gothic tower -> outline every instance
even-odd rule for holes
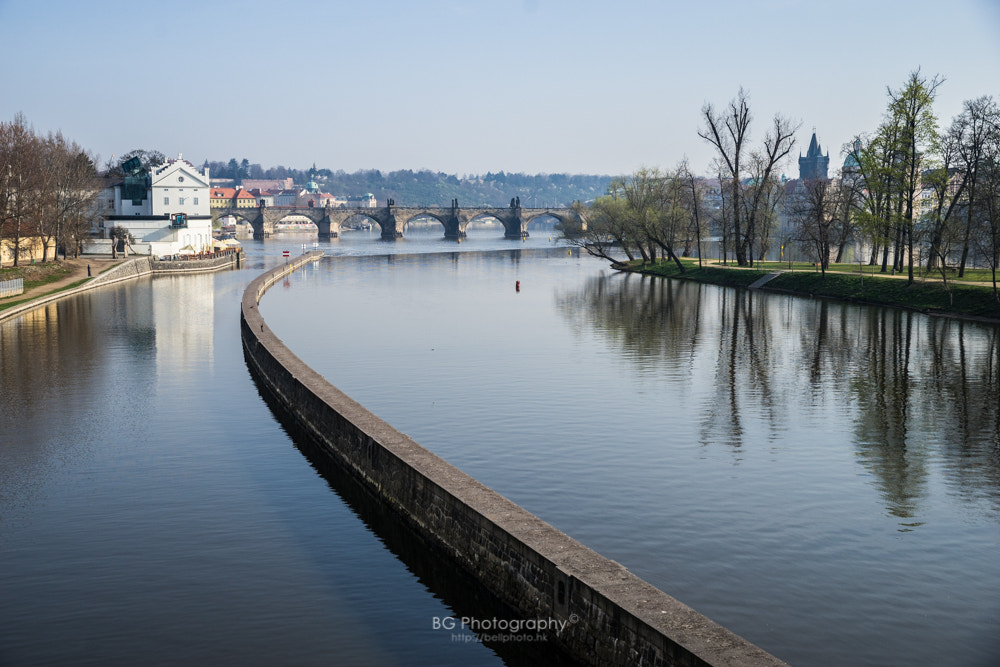
[[[799,177],[802,180],[824,180],[828,179],[829,155],[823,155],[814,130],[806,156],[802,157],[800,152],[799,163],[799,168],[800,172]]]

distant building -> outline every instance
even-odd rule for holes
[[[220,208],[255,208],[258,204],[257,199],[254,194],[242,188],[211,188],[211,208],[215,209]]]
[[[250,192],[256,199],[257,206],[271,207],[274,206],[274,195],[269,191],[256,188],[250,190]]]
[[[374,196],[371,192],[364,195],[355,197],[346,197],[346,207],[369,208],[376,208],[377,204]]]
[[[815,133],[813,132],[807,153],[805,157],[800,156],[798,159],[799,165],[799,180],[828,180],[829,155],[823,155]]]
[[[210,206],[212,209],[225,208],[233,207],[233,199],[236,193],[236,188],[220,187],[212,187],[210,191]]]
[[[106,203],[104,216],[94,231],[97,236],[109,238],[113,227],[126,228],[135,240],[134,249],[158,256],[208,251],[212,248],[211,195],[208,167],[201,171],[179,155],[177,159],[149,169],[138,169],[121,180],[110,184],[99,199]]]
[[[852,150],[846,156],[842,168],[842,178],[846,180],[853,180],[861,178],[861,169],[857,158],[862,154],[862,147],[860,139],[855,139]]]
[[[289,190],[293,188],[293,180],[291,177],[282,179],[243,179],[241,182],[243,188],[250,191],[257,190],[266,191],[272,191]]]
[[[289,188],[273,192],[273,205],[278,207],[287,206],[293,206],[297,205],[297,200],[300,194],[299,190]]]

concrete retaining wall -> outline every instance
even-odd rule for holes
[[[151,265],[155,273],[168,273],[177,274],[215,271],[232,266],[239,269],[245,260],[245,253],[242,249],[238,251],[225,252],[216,257],[205,259],[183,260],[163,260],[151,259]]]
[[[241,322],[242,339],[248,363],[256,379],[328,453],[425,538],[431,546],[463,568],[524,618],[566,625],[549,633],[549,639],[583,663],[598,665],[708,665],[769,666],[785,664],[645,582],[614,561],[604,558],[439,458],[346,396],[295,356],[268,328],[257,308],[261,296],[277,280],[306,263],[318,260],[322,252],[308,253],[255,279],[243,294]]]

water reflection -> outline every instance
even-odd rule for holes
[[[449,554],[439,552],[397,514],[387,510],[383,500],[357,481],[298,421],[267,389],[246,355],[248,369],[260,396],[298,449],[338,496],[351,510],[434,596],[447,605],[454,618],[519,618],[521,614],[504,603],[453,561]],[[485,634],[481,642],[508,665],[547,665],[553,667],[573,667],[579,663],[549,642],[498,641]],[[487,657],[482,657],[484,664],[494,663]]]
[[[817,412],[827,413],[832,421],[850,424],[857,464],[873,478],[888,511],[905,530],[921,524],[920,502],[928,493],[929,468],[939,465],[950,492],[971,501],[985,501],[995,512],[1000,510],[1000,327],[924,316],[901,310],[865,307],[635,276],[606,275],[590,278],[580,290],[557,296],[557,306],[578,333],[598,336],[633,362],[636,373],[661,373],[680,390],[698,397],[697,419],[703,446],[723,445],[732,449],[734,464],[742,462],[748,442],[790,440],[786,428]],[[747,418],[768,428],[766,433],[748,434]],[[816,432],[818,440],[832,436]]]
[[[215,309],[214,274],[159,276],[154,283],[155,292],[154,309],[152,316],[159,341],[156,358],[158,371],[162,374],[168,371],[178,375],[177,380],[184,382],[197,381],[199,375],[211,369],[214,357],[213,340]]]
[[[155,372],[150,352],[156,348],[156,331],[152,322],[151,279],[133,281],[127,289],[117,285],[49,304],[0,324],[0,406],[4,406],[0,442],[4,465],[0,465],[0,496],[4,501],[0,520],[12,518],[12,509],[24,507],[53,476],[53,461],[64,467],[91,455],[94,441],[108,424],[142,423],[148,401],[135,399],[154,395]],[[122,375],[114,370],[124,360],[130,372]]]

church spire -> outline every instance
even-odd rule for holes
[[[817,138],[815,131],[814,131],[808,148],[806,158],[814,158],[818,156],[822,155],[821,149],[819,144]]]
[[[802,157],[800,152],[799,163],[800,179],[805,180],[826,180],[828,172],[829,156],[824,156],[823,154],[814,129],[806,156]]]

